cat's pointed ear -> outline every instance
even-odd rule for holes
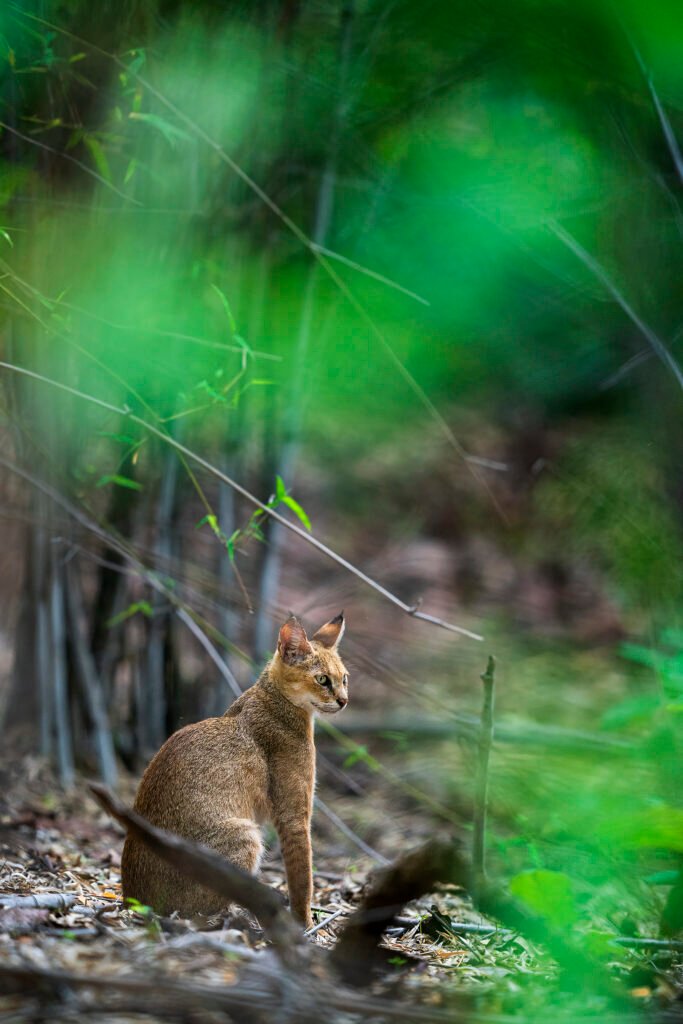
[[[341,613],[321,627],[314,635],[312,639],[327,648],[332,649],[336,648],[343,636],[345,629],[345,620],[343,610]]]
[[[312,652],[305,630],[295,616],[291,616],[280,629],[278,637],[277,650],[282,660],[288,664],[293,664]]]

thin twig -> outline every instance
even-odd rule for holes
[[[214,663],[236,697],[240,697],[243,691],[226,662],[209,639],[205,632],[201,630],[195,621],[185,608],[176,607],[175,611],[178,617],[194,635]]]
[[[288,520],[255,496],[208,461],[163,431],[126,408],[122,408],[31,370],[0,360],[0,367],[36,380],[95,405],[109,412],[126,418],[154,435],[242,495],[246,500],[348,571],[411,617],[425,621],[480,642],[484,637],[465,628],[419,611],[415,605],[409,605],[309,533]]]
[[[52,147],[34,138],[27,136],[4,122],[0,121],[0,128],[6,130],[26,143],[30,144],[59,157],[77,166],[87,174],[125,200],[137,206],[141,205],[138,201],[120,190],[87,165],[70,154]]]
[[[411,298],[425,306],[431,306],[430,302],[418,294],[377,272],[363,266],[356,261],[344,256],[339,253],[329,249],[320,244],[313,242],[312,249],[321,254],[384,284],[393,289]]]
[[[655,88],[652,76],[647,67],[639,50],[629,32],[623,24],[621,26],[632,49],[638,65],[647,85],[670,155],[680,183],[683,184],[683,156],[668,116]]]
[[[360,849],[379,864],[384,865],[388,865],[390,861],[368,844],[359,836],[330,808],[317,796],[315,798],[315,806],[349,839]]]
[[[346,907],[340,907],[323,920],[305,931],[304,934],[307,938],[315,934],[327,926],[347,911]]]
[[[601,264],[589,253],[581,245],[569,232],[556,222],[551,220],[547,224],[554,235],[590,270],[594,277],[598,280],[644,337],[663,364],[671,371],[680,387],[683,389],[683,373],[678,364],[664,343],[647,323],[640,317],[613,282]]]
[[[472,861],[474,877],[477,882],[485,877],[485,840],[488,798],[488,767],[493,735],[495,658],[489,656],[486,670],[481,676],[484,689],[484,693],[478,744],[478,754],[475,793],[475,806],[472,853]]]

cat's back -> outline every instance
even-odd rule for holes
[[[134,808],[158,826],[171,829],[177,828],[179,820],[197,820],[206,815],[232,813],[246,816],[261,815],[262,794],[267,791],[268,769],[261,750],[254,740],[243,705],[233,713],[187,725],[169,737],[149,764],[141,780]]]

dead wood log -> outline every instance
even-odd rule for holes
[[[42,1002],[61,1002],[68,998],[71,1010],[79,1007],[73,993],[87,992],[83,1006],[92,1015],[94,998],[106,999],[107,1012],[121,1009],[121,998],[134,999],[134,1012],[166,1016],[211,1009],[230,1014],[242,1024],[253,1020],[297,1024],[318,1023],[323,1015],[328,1020],[356,1018],[377,1021],[404,1021],[411,1024],[455,1024],[465,1018],[457,1010],[422,1006],[406,1001],[399,1002],[362,995],[339,986],[323,985],[312,975],[306,985],[300,976],[252,962],[238,984],[227,987],[195,983],[185,979],[179,982],[167,977],[148,979],[140,977],[87,975],[36,967],[25,964],[0,964],[0,993],[28,994]]]
[[[461,884],[469,881],[470,871],[457,846],[451,841],[432,840],[391,864],[376,875],[374,883],[359,909],[352,915],[331,955],[331,963],[343,980],[355,987],[362,987],[371,983],[375,971],[385,963],[385,957],[379,951],[379,942],[385,930],[395,924],[398,916],[406,903],[433,890],[438,882],[448,881],[455,876]]]
[[[148,821],[116,800],[106,787],[96,783],[89,783],[92,793],[109,814],[157,855],[179,871],[225,897],[227,902],[236,902],[255,915],[267,936],[286,964],[300,966],[304,948],[302,933],[284,907],[278,894],[272,889],[232,864],[207,847],[189,841],[151,825]]]
[[[6,933],[14,937],[30,934],[36,931],[48,921],[49,913],[48,909],[1,907],[0,912],[0,933]]]
[[[8,894],[0,895],[0,907],[5,908],[63,910],[68,910],[76,903],[78,896],[72,893],[39,893],[28,895],[16,895]]]

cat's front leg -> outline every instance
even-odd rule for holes
[[[287,816],[275,821],[280,841],[286,871],[291,913],[306,929],[313,925],[311,906],[313,896],[312,861],[312,852],[310,834],[310,819],[306,816],[291,818]]]

